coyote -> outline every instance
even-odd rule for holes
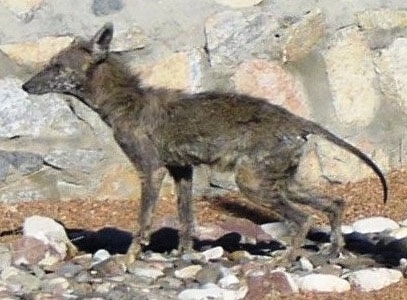
[[[139,233],[135,234],[127,255],[135,258],[149,241],[152,215],[157,201],[162,181],[167,171],[175,181],[179,217],[181,222],[179,248],[183,251],[193,250],[192,238],[194,231],[194,222],[192,198],[192,187],[193,167],[202,164],[234,172],[236,184],[243,195],[250,201],[267,209],[272,209],[296,227],[292,240],[292,250],[297,250],[301,247],[312,224],[312,217],[295,204],[305,204],[326,214],[331,224],[332,253],[338,253],[344,245],[340,227],[344,205],[343,199],[321,195],[309,191],[297,184],[294,178],[307,136],[311,134],[320,136],[356,155],[376,173],[381,182],[386,203],[388,187],[384,175],[371,159],[355,147],[313,122],[295,115],[281,107],[251,96],[233,93],[206,92],[191,94],[180,91],[142,86],[138,76],[131,74],[117,56],[108,51],[113,35],[113,24],[107,23],[89,40],[76,38],[69,47],[53,57],[47,66],[22,86],[25,91],[32,94],[58,93],[72,95],[97,112],[105,123],[112,128],[115,140],[142,176],[142,186]]]

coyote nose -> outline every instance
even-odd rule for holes
[[[22,88],[25,92],[29,93],[30,91],[30,81],[25,82],[22,86]]]

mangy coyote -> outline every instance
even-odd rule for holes
[[[57,54],[45,68],[23,85],[23,89],[29,93],[40,94],[55,92],[74,96],[94,110],[112,128],[115,139],[142,176],[142,187],[139,234],[136,234],[128,253],[132,257],[138,254],[143,244],[147,244],[150,234],[152,214],[157,201],[163,177],[168,170],[176,184],[179,216],[182,224],[180,231],[180,250],[191,250],[194,225],[193,209],[191,199],[193,166],[203,164],[234,171],[236,184],[245,197],[257,204],[273,210],[294,224],[297,230],[292,239],[292,249],[300,248],[312,223],[312,217],[295,204],[304,204],[326,213],[332,229],[332,250],[335,254],[344,244],[340,227],[344,204],[344,200],[321,195],[312,194],[296,184],[294,178],[307,136],[313,134],[320,136],[356,155],[378,175],[384,190],[384,202],[387,198],[387,185],[381,170],[362,152],[315,123],[297,116],[278,106],[270,104],[261,99],[239,94],[208,92],[196,94],[189,94],[173,90],[142,87],[138,77],[130,74],[124,66],[108,51],[113,35],[113,24],[107,23],[89,40],[75,39],[71,46]]]

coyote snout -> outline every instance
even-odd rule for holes
[[[326,213],[332,227],[332,250],[337,253],[344,244],[340,229],[344,200],[308,192],[295,182],[294,178],[307,136],[313,134],[320,136],[356,155],[374,171],[379,178],[383,187],[385,202],[387,197],[387,184],[382,172],[368,157],[356,148],[315,123],[297,116],[283,108],[269,103],[261,99],[239,94],[209,92],[194,94],[187,94],[180,91],[142,87],[137,76],[130,74],[124,65],[108,49],[113,36],[113,26],[109,23],[104,26],[89,40],[76,39],[71,46],[57,54],[44,69],[22,86],[25,91],[36,94],[53,92],[72,95],[92,108],[112,128],[115,139],[142,176],[142,187],[139,234],[136,234],[128,255],[140,252],[140,244],[148,243],[153,212],[164,176],[168,171],[175,180],[179,214],[182,225],[180,231],[180,248],[184,250],[191,249],[194,224],[191,196],[193,166],[204,164],[211,166],[228,168],[234,171],[236,183],[243,195],[257,204],[273,210],[294,224],[297,228],[292,241],[293,249],[300,248],[311,225],[311,217],[295,204],[304,204]]]

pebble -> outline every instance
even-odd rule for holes
[[[216,247],[215,247],[202,252],[201,253],[205,259],[207,261],[216,260],[220,259],[223,255],[224,253],[224,249],[220,246]]]
[[[203,268],[196,273],[196,281],[202,285],[209,283],[215,283],[221,278],[222,274],[219,265],[215,264],[208,264],[204,266],[203,267]]]
[[[230,289],[236,288],[236,286],[238,286],[240,282],[237,276],[230,274],[220,279],[218,283],[221,288]]]
[[[181,279],[194,278],[197,273],[201,270],[202,270],[202,266],[200,265],[192,265],[175,271],[174,273],[175,277]]]
[[[161,270],[154,268],[149,268],[146,267],[142,268],[135,268],[132,273],[133,274],[137,276],[148,278],[154,280],[154,281],[161,277],[162,277],[165,275]]]
[[[300,265],[302,270],[310,272],[314,269],[314,267],[310,260],[304,257],[301,257],[299,260]]]
[[[405,272],[407,263],[403,256],[407,251],[407,238],[395,239],[402,236],[403,227],[388,230],[392,226],[382,226],[383,231],[361,229],[357,226],[371,223],[371,217],[352,225],[359,230],[345,235],[348,249],[364,250],[364,255],[360,255],[356,252],[347,253],[336,259],[329,260],[316,251],[327,246],[328,228],[315,231],[311,249],[306,249],[298,261],[290,268],[280,268],[278,252],[283,255],[287,251],[280,248],[269,251],[270,255],[250,253],[256,243],[247,248],[238,248],[229,254],[222,246],[206,247],[205,251],[184,254],[180,257],[173,254],[166,254],[151,252],[144,253],[143,260],[137,260],[125,269],[123,263],[123,255],[118,254],[112,255],[106,250],[100,249],[94,255],[88,254],[78,255],[66,261],[57,261],[50,265],[43,264],[44,255],[50,255],[49,247],[42,241],[31,236],[24,236],[10,248],[6,245],[0,244],[0,257],[5,257],[0,263],[0,287],[5,287],[4,294],[0,288],[0,299],[12,299],[23,294],[33,299],[148,299],[153,298],[158,300],[171,299],[260,299],[265,295],[274,293],[288,295],[299,292],[327,292],[334,293],[346,291],[352,288],[364,291],[378,290],[402,279],[403,275],[399,270],[386,268],[374,259],[378,253],[386,253],[381,259],[387,259],[387,266],[401,264],[399,268]],[[271,232],[272,228],[284,228],[282,223],[271,223],[260,225],[241,222],[248,225],[250,229],[237,228],[243,232],[252,232],[259,236],[264,229],[275,238],[276,234]],[[24,260],[32,262],[27,269]],[[262,250],[265,242],[259,242]],[[24,254],[18,257],[16,250]],[[241,240],[239,246],[247,245]],[[386,220],[388,224],[394,224]]]
[[[110,254],[107,250],[103,249],[100,249],[96,251],[93,256],[93,263],[96,264],[101,262],[110,258],[111,255]]]

